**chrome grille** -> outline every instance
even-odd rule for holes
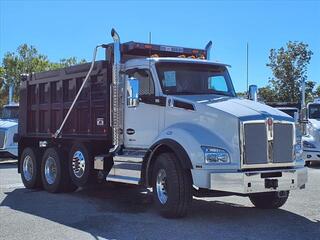
[[[244,147],[245,153],[244,164],[264,164],[268,162],[267,155],[267,136],[266,127],[264,123],[253,123],[251,124],[245,124],[244,129],[245,146]]]
[[[293,125],[291,124],[283,124],[275,123],[274,125],[274,129],[273,150],[273,162],[276,163],[281,163],[292,162],[293,158]]]
[[[248,168],[271,167],[280,165],[282,166],[287,165],[291,165],[293,161],[294,133],[293,124],[289,122],[279,122],[275,121],[272,125],[267,125],[267,121],[260,121],[258,122],[246,122],[242,124],[242,137],[241,141],[243,145],[242,150],[242,168]]]
[[[5,140],[5,132],[6,134],[5,130],[0,130],[0,147],[1,149],[4,148]]]

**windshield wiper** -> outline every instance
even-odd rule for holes
[[[231,97],[234,96],[230,93],[218,92],[216,92],[212,94],[227,96]]]
[[[179,92],[175,92],[170,94],[177,95],[195,95],[200,93],[196,93],[191,91],[183,91]]]
[[[221,95],[226,96],[233,97],[232,93],[224,92],[215,91],[205,92],[186,91],[173,92],[167,91],[166,90],[166,94],[171,95],[210,95],[214,94],[217,95]]]

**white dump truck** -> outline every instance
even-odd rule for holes
[[[18,147],[17,143],[13,141],[13,137],[18,131],[18,122],[19,108],[19,104],[12,101],[13,97],[13,87],[9,87],[9,100],[8,104],[3,106],[2,112],[0,118],[0,161],[1,159],[12,158],[17,158],[18,154]]]
[[[303,143],[303,158],[308,166],[311,162],[320,162],[320,99],[316,99],[313,103],[309,103],[307,106],[307,116],[306,131],[306,135],[304,135],[302,139]]]
[[[205,49],[199,49],[132,42],[120,44],[120,36],[112,29],[113,43],[101,45],[106,51],[106,60],[89,63],[53,71],[32,74],[22,80],[20,96],[20,110],[19,133],[15,138],[19,143],[19,170],[26,188],[42,187],[49,192],[71,191],[90,182],[92,176],[104,177],[108,181],[142,185],[148,188],[152,188],[156,207],[164,217],[181,217],[186,215],[192,201],[192,197],[237,195],[249,197],[255,206],[261,208],[279,208],[285,203],[291,190],[304,188],[307,181],[307,173],[302,157],[301,142],[297,141],[294,119],[275,108],[249,100],[237,98],[228,70],[228,65],[209,60],[210,42]]]

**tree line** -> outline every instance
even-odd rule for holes
[[[278,49],[270,49],[269,62],[265,65],[271,69],[273,76],[269,78],[268,85],[258,89],[258,95],[260,100],[266,102],[280,102],[301,103],[301,90],[302,82],[305,82],[306,101],[308,102],[313,101],[315,97],[320,97],[320,85],[316,86],[316,81],[308,80],[307,73],[307,68],[310,62],[313,53],[309,48],[308,44],[301,42],[296,42],[289,41],[286,46]],[[247,93],[240,93],[239,96],[245,96]]]
[[[26,44],[22,44],[17,48],[15,52],[8,52],[4,54],[0,68],[0,109],[6,104],[8,103],[8,97],[9,87],[13,86],[14,90],[14,94],[13,98],[15,102],[19,100],[19,92],[20,80],[21,74],[29,74],[34,72],[38,72],[52,70],[86,62],[84,59],[78,60],[76,57],[64,58],[57,62],[51,62],[46,55],[40,53],[34,46]]]

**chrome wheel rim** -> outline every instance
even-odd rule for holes
[[[51,185],[52,184],[55,182],[57,175],[57,167],[55,159],[53,157],[49,156],[46,160],[45,167],[45,176],[47,183]]]
[[[72,161],[72,167],[74,175],[78,178],[81,178],[83,176],[85,169],[85,158],[82,152],[80,151],[76,151],[73,156]]]
[[[168,198],[167,191],[167,178],[166,173],[164,169],[160,169],[157,176],[156,185],[156,189],[158,198],[161,204],[165,204],[166,203]]]
[[[23,171],[24,177],[26,181],[31,181],[31,180],[33,176],[33,170],[34,168],[32,160],[30,156],[28,154],[23,160]]]

